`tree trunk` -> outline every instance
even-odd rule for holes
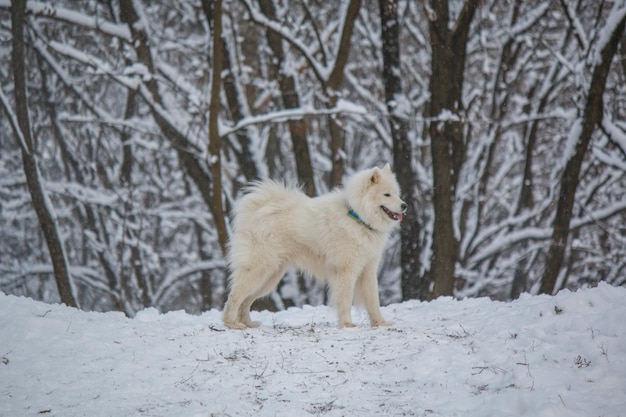
[[[345,156],[344,149],[346,141],[342,121],[338,114],[329,114],[326,118],[328,121],[328,131],[330,134],[330,161],[331,165],[329,186],[332,188],[336,187],[341,184],[341,183],[345,169]],[[332,94],[327,104],[330,109],[337,105],[337,100],[338,98],[335,93],[330,93]]]
[[[218,116],[220,108],[220,96],[222,64],[224,55],[222,33],[222,0],[215,0],[213,7],[213,63],[210,92],[209,117],[209,139],[208,152],[210,160],[209,165],[211,171],[212,183],[212,198],[214,221],[217,230],[218,238],[222,253],[226,254],[227,248],[228,236],[226,228],[224,208],[222,198],[221,147],[221,140],[218,129]]]
[[[12,121],[11,125],[21,149],[24,172],[33,205],[44,235],[49,252],[59,295],[62,302],[69,306],[76,307],[77,303],[73,294],[68,262],[59,231],[53,206],[44,188],[43,181],[37,163],[36,153],[34,148],[28,111],[25,72],[24,39],[25,1],[13,1],[11,9],[12,39],[12,66],[14,79],[16,115],[12,115],[7,101],[2,99],[8,118]]]
[[[553,227],[552,235],[546,263],[546,268],[541,279],[540,293],[552,294],[555,290],[556,282],[563,263],[566,246],[568,241],[570,224],[576,191],[580,180],[579,176],[581,167],[588,148],[591,137],[596,125],[601,122],[603,114],[603,95],[612,60],[617,50],[619,40],[625,30],[626,14],[622,14],[621,20],[615,26],[608,40],[601,48],[598,55],[599,59],[595,62],[589,87],[586,104],[581,118],[576,121],[569,134],[578,135],[572,154],[568,159],[563,172]]]
[[[328,78],[323,84],[324,91],[328,99],[326,104],[328,108],[334,108],[339,98],[338,92],[342,83],[346,63],[348,61],[352,35],[355,21],[358,16],[361,5],[361,0],[351,0],[347,7],[338,49],[333,68]],[[345,138],[344,123],[339,115],[335,114],[330,114],[327,118],[328,122],[330,138],[331,163],[330,188],[340,185],[343,178],[345,167]]]
[[[42,94],[53,136],[58,144],[67,172],[68,181],[75,181],[82,185],[88,185],[83,174],[79,161],[68,144],[67,139],[60,125],[56,108],[53,101],[53,92],[48,82],[48,76],[44,68],[44,59],[39,52],[37,56],[41,80]],[[117,310],[124,312],[123,295],[120,289],[120,279],[108,254],[108,246],[102,238],[103,234],[97,224],[95,211],[91,204],[85,202],[83,206],[84,215],[77,209],[78,215],[84,228],[103,242],[103,248],[96,249],[98,259],[103,268],[103,272],[109,287],[113,304]],[[132,161],[124,150],[121,170],[121,173],[127,172],[130,179],[130,168],[126,169],[123,167]],[[126,144],[126,140],[122,136],[121,141],[125,150],[130,149],[130,145]],[[82,248],[85,252],[92,249],[90,244],[85,243]],[[127,111],[131,95],[130,93],[127,102]],[[120,175],[125,178],[125,173]],[[124,132],[123,136],[129,135]]]
[[[394,169],[403,193],[403,198],[410,207],[401,225],[401,250],[400,255],[402,300],[420,298],[420,255],[421,251],[419,227],[417,216],[417,188],[415,180],[417,176],[413,169],[413,152],[410,141],[407,136],[410,128],[406,116],[399,107],[402,102],[406,101],[402,87],[399,39],[399,28],[397,14],[397,0],[379,0],[382,34],[383,68],[383,77],[387,109],[390,116],[389,120],[393,142],[393,149]]]
[[[289,120],[288,124],[295,160],[298,180],[307,195],[312,196],[316,194],[313,172],[310,153],[307,137],[307,125],[305,121],[301,119],[299,120]],[[282,43],[282,36],[269,29],[265,29],[266,37],[274,59],[274,71],[277,78],[283,104],[286,109],[292,109],[300,107],[298,92],[293,75],[286,73],[283,67],[285,58]],[[270,20],[276,20],[276,11],[272,0],[259,0],[260,9]]]
[[[155,121],[162,133],[172,144],[177,153],[182,168],[190,177],[198,189],[203,200],[211,212],[215,223],[221,248],[224,254],[226,244],[225,227],[220,226],[220,219],[224,218],[223,210],[215,206],[213,197],[216,193],[212,191],[213,185],[209,171],[204,162],[199,160],[197,156],[200,152],[180,131],[161,115],[158,107],[162,107],[162,103],[155,77],[151,77],[145,84],[151,96],[150,100],[146,100]],[[135,25],[139,18],[134,8],[133,0],[119,0],[121,20],[129,26],[133,39],[133,46],[141,63],[145,64],[151,74],[155,71],[151,52],[148,46],[146,33]]]
[[[429,31],[432,54],[430,88],[431,100],[429,108],[430,125],[429,129],[433,170],[433,203],[434,207],[433,250],[427,298],[435,298],[440,296],[453,294],[455,265],[458,257],[458,243],[454,233],[453,207],[458,176],[465,157],[465,146],[462,121],[464,114],[462,99],[462,91],[468,31],[477,6],[477,0],[469,0],[464,3],[456,22],[452,26],[449,22],[448,0],[432,0],[429,6]]]
[[[222,83],[225,95],[232,118],[232,121],[236,123],[244,118],[244,112],[241,104],[230,57],[227,50],[226,40],[222,37],[223,44],[222,49],[222,67],[224,73]],[[247,134],[242,131],[237,131],[234,135],[239,143],[240,149],[233,149],[238,161],[242,172],[247,181],[253,181],[259,177],[258,169],[252,151],[252,144]],[[214,0],[201,0],[202,8],[210,28],[213,30],[214,24]]]

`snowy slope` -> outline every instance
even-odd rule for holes
[[[252,313],[264,325],[259,329],[247,331],[224,331],[217,310],[196,317],[180,312],[160,314],[150,308],[129,319],[118,313],[92,313],[0,294],[0,416],[250,416],[518,416],[626,416],[626,289],[601,285],[597,288],[560,293],[556,296],[525,296],[513,303],[494,302],[487,299],[440,299],[429,303],[411,302],[385,307],[382,312],[397,323],[391,328],[372,329],[366,326],[366,315],[355,312],[363,327],[341,330],[334,328],[334,312],[328,307],[293,309],[279,313]]]

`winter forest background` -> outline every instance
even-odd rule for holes
[[[101,311],[117,309],[130,315],[147,306],[196,312],[224,306],[226,271],[224,257],[230,228],[229,212],[247,181],[267,177],[300,183],[309,196],[327,192],[353,171],[391,161],[410,210],[387,250],[380,273],[382,304],[415,298],[430,299],[443,295],[513,299],[523,292],[548,293],[606,282],[616,286],[626,285],[626,65],[626,1],[544,0],[321,1],[317,0],[190,0],[156,1],[124,0],[27,2],[0,0],[0,291]],[[276,308],[324,302],[324,288],[292,270],[275,293],[258,308]]]

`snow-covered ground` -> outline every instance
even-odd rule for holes
[[[277,313],[253,313],[253,319],[262,321],[262,328],[248,331],[224,331],[217,310],[196,317],[182,312],[160,314],[149,308],[130,320],[119,313],[91,313],[0,294],[0,416],[14,417],[29,416],[309,416],[568,416],[595,417],[626,416],[626,289],[601,285],[597,288],[561,293],[553,297],[526,295],[512,303],[493,302],[487,299],[454,300],[449,298],[429,302],[409,302],[385,307],[382,312],[396,323],[392,328],[369,329],[365,313],[355,311],[362,328],[339,330],[334,327],[334,311],[326,307],[309,307]]]

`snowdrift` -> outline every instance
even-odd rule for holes
[[[493,302],[487,299],[454,300],[446,297],[429,303],[415,301],[384,307],[383,313],[396,324],[390,328],[369,329],[365,312],[355,311],[355,320],[361,320],[361,328],[339,330],[334,327],[334,311],[326,307],[308,307],[277,313],[253,313],[253,318],[264,323],[260,329],[245,331],[224,330],[217,310],[196,317],[182,312],[160,314],[154,309],[144,310],[131,320],[119,313],[94,313],[0,294],[0,416],[266,416],[544,416],[624,416],[626,411],[626,289],[602,285],[573,293],[564,291],[553,297],[527,295],[512,303]]]

